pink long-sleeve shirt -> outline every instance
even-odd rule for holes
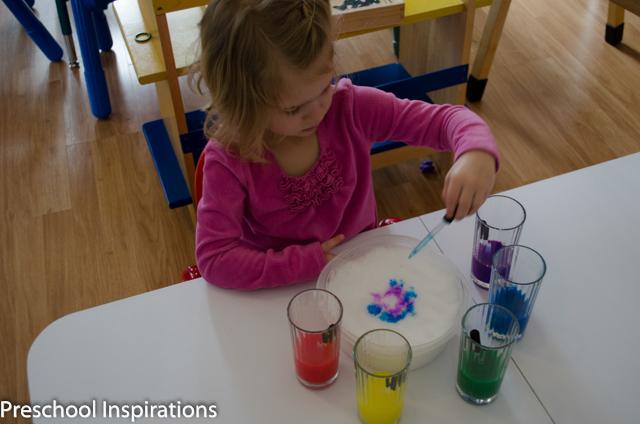
[[[326,262],[321,243],[339,234],[348,239],[363,231],[376,228],[378,220],[371,173],[370,151],[374,143],[389,140],[454,152],[454,160],[468,150],[483,150],[493,155],[499,165],[499,152],[489,128],[477,115],[463,106],[437,105],[397,98],[393,95],[374,88],[354,86],[348,79],[341,79],[336,88],[329,110],[317,129],[321,157],[304,176],[292,177],[283,173],[270,151],[265,153],[268,164],[250,162],[228,153],[225,148],[214,141],[207,144],[204,169],[203,196],[198,207],[198,223],[196,231],[196,255],[198,268],[207,281],[217,286],[241,289],[256,289],[290,284],[318,277]]]

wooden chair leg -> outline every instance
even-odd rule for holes
[[[490,8],[489,14],[485,23],[478,51],[476,55],[469,79],[466,95],[467,99],[473,102],[481,100],[487,83],[489,74],[502,31],[508,12],[511,0],[494,0]]]
[[[156,84],[163,119],[177,158],[190,191],[192,199],[192,204],[188,206],[193,223],[196,224],[195,201],[194,193],[195,167],[192,153],[183,153],[181,136],[189,133],[178,78],[178,74],[173,53],[166,15],[156,15],[156,21],[161,42],[167,76],[167,80]]]
[[[624,15],[625,9],[609,1],[608,14],[605,35],[605,40],[607,43],[615,46],[622,41],[624,28]]]

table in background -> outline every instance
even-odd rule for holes
[[[524,205],[527,215],[519,243],[537,250],[544,258],[548,269],[523,338],[514,347],[512,358],[556,424],[637,423],[640,415],[639,391],[640,313],[640,153],[628,156],[501,193],[513,197]],[[467,218],[461,222],[452,224],[437,235],[435,240],[445,255],[455,263],[467,277],[475,302],[486,302],[488,292],[471,283],[470,273],[474,220]],[[432,228],[442,219],[442,211],[420,217],[428,228]]]
[[[314,281],[283,287],[253,291],[225,290],[197,279],[65,316],[48,326],[38,337],[31,348],[28,359],[28,380],[32,404],[50,404],[54,398],[58,403],[79,405],[88,404],[93,400],[130,405],[134,403],[166,404],[178,401],[194,404],[216,404],[218,415],[215,422],[240,424],[253,423],[358,423],[354,367],[352,357],[341,351],[339,376],[334,384],[323,390],[308,390],[296,380],[286,310],[289,300],[298,292],[316,286]],[[437,359],[423,368],[410,372],[402,420],[402,424],[421,423],[552,423],[516,365],[509,366],[499,397],[494,403],[486,406],[471,405],[462,400],[455,389],[459,337],[454,336]],[[418,218],[409,220],[361,234],[345,243],[338,251],[367,238],[385,234],[409,235],[418,238],[426,236],[426,229]],[[172,423],[191,422],[195,419],[170,419]],[[50,423],[56,420],[35,419],[35,423]],[[109,422],[113,420],[96,418],[89,422]]]

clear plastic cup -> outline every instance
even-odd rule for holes
[[[507,245],[514,245],[518,243],[526,216],[526,212],[523,206],[516,200],[506,196],[496,195],[489,197],[476,213],[476,218],[472,257],[471,276],[474,282],[482,288],[488,288],[490,283],[492,262],[493,255],[501,248]]]
[[[520,329],[517,338],[521,338],[526,328],[543,279],[546,273],[546,262],[540,254],[530,247],[516,245],[503,247],[494,256],[491,277],[491,281],[488,296],[488,301],[505,307],[515,315],[519,322]]]
[[[463,317],[459,351],[458,369],[456,387],[458,392],[463,399],[474,404],[486,404],[492,402],[497,396],[507,368],[513,346],[519,331],[518,320],[509,310],[499,305],[485,303],[472,306]]]
[[[398,422],[402,413],[408,372],[412,357],[412,350],[408,341],[400,334],[392,330],[378,329],[367,332],[360,337],[355,345],[353,354],[356,368],[356,380],[358,415],[363,424],[393,424]]]
[[[325,387],[334,382],[337,378],[340,352],[340,342],[341,322],[343,310],[340,300],[333,294],[325,290],[311,289],[299,293],[293,297],[288,306],[287,311],[290,328],[296,374],[299,381],[307,387],[317,389]]]

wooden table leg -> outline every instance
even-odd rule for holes
[[[476,55],[469,79],[466,95],[467,99],[473,102],[481,100],[483,93],[488,81],[488,77],[502,31],[508,12],[511,0],[494,0],[489,12],[482,35],[478,51]]]
[[[467,0],[467,7],[464,12],[401,26],[399,61],[411,76],[415,76],[456,66],[469,64],[476,2],[472,0]],[[433,92],[427,94],[436,104],[465,104],[466,83]]]
[[[622,41],[624,28],[624,15],[625,9],[609,1],[608,14],[605,35],[605,41],[610,44],[615,46]]]
[[[468,65],[470,60],[470,54],[476,5],[476,0],[465,0],[466,8],[464,12],[407,25],[401,26],[399,61],[411,76],[415,76],[461,65]],[[464,105],[467,84],[463,83],[458,85],[428,93],[429,98],[436,104],[445,104]],[[443,152],[433,156],[444,176],[453,164],[453,154],[449,152]]]

